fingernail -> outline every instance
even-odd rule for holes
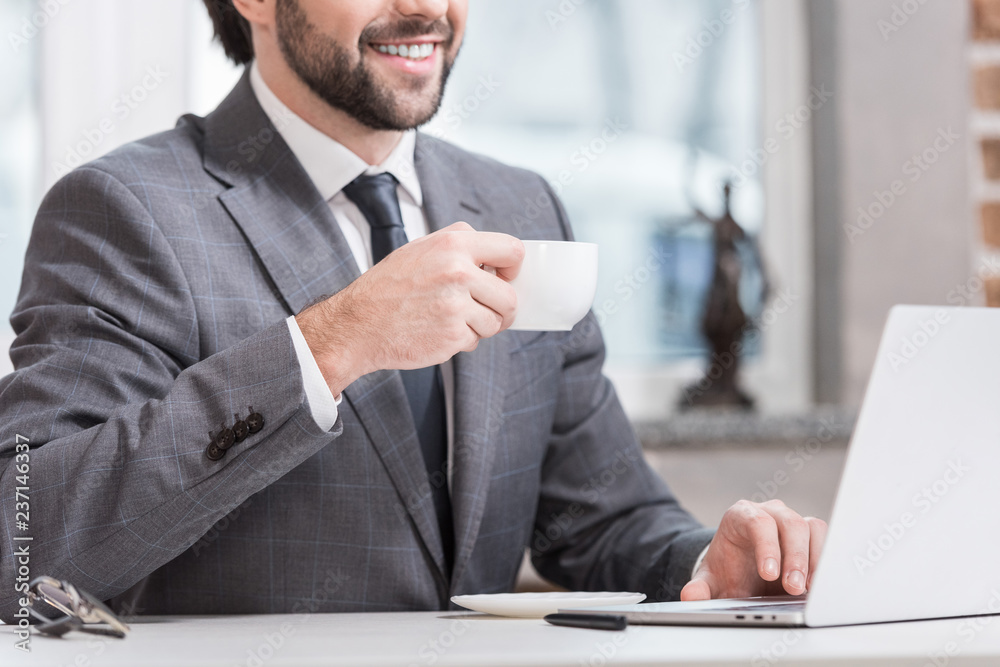
[[[805,576],[801,571],[793,570],[787,575],[787,582],[790,587],[796,589],[802,589],[805,585]]]
[[[764,564],[764,573],[768,576],[774,578],[778,576],[779,572],[779,566],[777,560],[773,558],[767,558]]]

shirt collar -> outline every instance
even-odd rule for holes
[[[407,131],[387,158],[379,165],[370,165],[342,144],[312,126],[289,109],[265,84],[255,60],[251,66],[250,81],[253,92],[264,111],[301,164],[323,198],[328,201],[362,173],[375,174],[385,172],[392,174],[417,206],[422,206],[422,193],[414,164],[415,130]]]

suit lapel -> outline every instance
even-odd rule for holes
[[[291,314],[297,313],[316,300],[340,290],[357,278],[360,272],[329,208],[296,158],[259,105],[246,75],[215,112],[205,118],[205,169],[230,186],[219,198],[257,253]]]
[[[502,335],[480,341],[475,352],[457,354],[453,359],[454,375],[454,412],[453,467],[451,492],[456,541],[454,566],[451,581],[452,591],[456,590],[473,551],[485,509],[495,455],[495,440],[501,423],[510,350],[509,336]],[[461,220],[481,231],[494,231],[488,221],[488,212],[471,185],[442,154],[442,143],[418,133],[416,148],[416,166],[423,193],[425,213],[432,229],[436,230]]]
[[[225,100],[205,121],[205,169],[231,188],[218,197],[255,249],[291,315],[315,301],[343,289],[361,274],[328,206],[254,97],[247,74]],[[456,539],[452,589],[461,578],[473,550],[485,508],[495,451],[494,443],[501,421],[509,348],[507,335],[481,341],[475,353],[460,353],[453,358],[455,379],[452,496]],[[444,557],[430,490],[414,426],[398,371],[381,371],[359,378],[344,392],[395,485],[406,510],[440,572],[444,573]],[[417,137],[415,164],[423,193],[425,213],[432,232],[462,219],[481,231],[489,229],[483,206],[470,184],[443,155],[444,145],[422,134]]]
[[[399,494],[403,506],[413,521],[442,578],[446,578],[443,547],[426,468],[403,384],[399,372],[394,370],[383,370],[363,376],[344,390],[344,394],[372,442]]]
[[[219,197],[262,261],[290,314],[295,314],[317,300],[340,291],[361,274],[329,208],[298,161],[260,107],[245,76],[220,107],[205,119],[206,130],[205,169],[232,187]],[[343,393],[373,444],[423,542],[443,577],[444,556],[429,484],[402,382],[397,371],[380,371],[357,379]]]
[[[456,590],[473,551],[486,505],[495,456],[496,436],[503,419],[502,411],[509,357],[506,335],[481,341],[476,351],[471,353],[460,352],[454,359],[455,387],[455,410],[452,495],[456,539],[455,562],[452,578],[452,589]]]

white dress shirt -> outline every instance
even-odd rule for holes
[[[414,165],[415,131],[406,132],[388,157],[379,165],[372,166],[341,144],[320,131],[292,112],[267,86],[255,61],[251,66],[250,83],[257,100],[324,199],[328,201],[332,214],[349,246],[359,270],[363,273],[372,266],[372,257],[369,222],[341,190],[360,175],[388,172],[398,180],[397,193],[405,231],[410,241],[428,234],[428,224],[422,208],[422,192]],[[332,395],[293,315],[287,321],[301,370],[303,383],[313,419],[322,430],[329,431],[336,422],[341,398]],[[441,368],[445,395],[449,458],[451,458],[453,423],[453,371],[449,360]]]

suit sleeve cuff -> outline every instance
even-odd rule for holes
[[[659,577],[657,581],[646,587],[655,592],[651,596],[650,601],[665,601],[678,600],[682,588],[690,581],[697,562],[708,546],[714,536],[715,530],[710,528],[698,528],[686,532],[674,538],[663,555],[660,566],[651,570],[650,575]]]
[[[338,415],[338,408],[343,396],[335,398],[326,382],[294,316],[286,319],[301,372],[303,385],[313,419],[319,428],[325,431],[331,430],[336,422]]]

